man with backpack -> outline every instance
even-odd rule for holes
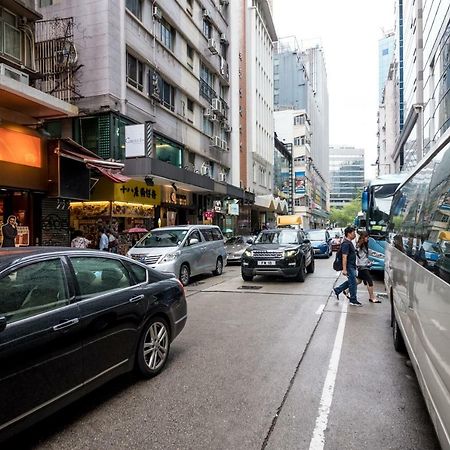
[[[345,236],[337,255],[336,256],[336,260],[333,265],[336,270],[340,270],[340,263],[339,259],[341,258],[342,268],[342,274],[347,277],[347,280],[339,286],[333,289],[338,301],[341,293],[348,288],[350,293],[349,304],[353,306],[363,306],[357,299],[357,282],[356,251],[352,241],[355,239],[356,234],[355,227],[347,226],[344,231]]]

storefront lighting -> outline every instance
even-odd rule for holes
[[[89,201],[87,202],[71,202],[70,205],[72,207],[79,207],[91,205],[106,205],[110,203],[107,201]]]
[[[147,205],[139,203],[133,203],[116,201],[113,203],[120,206],[135,206],[140,207],[147,208],[151,209],[154,208],[154,205]]]

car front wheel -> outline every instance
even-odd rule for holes
[[[241,275],[243,280],[246,281],[252,281],[254,277],[253,275],[247,274],[243,272],[245,271],[241,271]]]
[[[170,334],[168,325],[166,321],[158,316],[149,320],[144,327],[139,343],[137,353],[137,368],[141,374],[147,377],[152,377],[158,374],[163,370],[168,358],[170,347]]]
[[[315,263],[314,256],[315,255],[311,254],[311,261],[309,265],[308,265],[306,269],[307,273],[314,273],[315,269]]]
[[[304,282],[306,278],[305,261],[303,257],[300,263],[298,272],[297,277],[297,281],[302,282]]]
[[[188,265],[186,264],[182,264],[180,271],[179,279],[183,285],[183,286],[187,286],[189,284],[190,278],[190,270]]]

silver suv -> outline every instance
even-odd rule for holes
[[[174,273],[180,280],[184,286],[188,285],[191,276],[211,272],[215,275],[221,275],[227,262],[227,255],[224,244],[224,239],[219,227],[210,225],[186,225],[180,226],[165,227],[154,229],[137,242],[135,246],[130,249],[127,256],[144,263],[152,268],[162,272]]]

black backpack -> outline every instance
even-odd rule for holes
[[[341,271],[343,270],[342,257],[342,252],[340,247],[336,254],[335,259],[333,263],[333,269],[336,271]]]

